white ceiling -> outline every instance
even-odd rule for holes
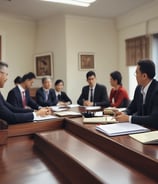
[[[39,0],[0,0],[0,13],[4,14],[19,15],[17,16],[27,17],[32,19],[37,20],[41,19],[45,17],[61,14],[67,14],[83,16],[88,16],[106,18],[114,18],[118,16],[122,15],[133,9],[148,3],[150,3],[155,0],[98,0],[89,7],[88,8],[84,7],[80,7],[67,5],[60,4],[47,2],[42,2]]]

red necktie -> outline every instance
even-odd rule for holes
[[[22,91],[22,102],[24,109],[26,106],[26,102],[25,91]]]

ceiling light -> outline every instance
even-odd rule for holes
[[[96,1],[97,0],[40,0],[43,1],[51,2],[58,3],[67,4],[71,5],[80,6],[86,7],[90,6],[90,3],[92,3]]]

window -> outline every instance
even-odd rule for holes
[[[2,49],[1,38],[1,34],[0,36],[0,61],[2,58]]]
[[[158,81],[158,34],[154,34],[152,37],[152,43],[151,52],[153,60],[155,64],[156,70],[156,76],[155,77]]]
[[[136,79],[134,75],[136,68],[137,61],[144,58],[149,58],[149,37],[147,36],[139,36],[141,37],[137,37],[129,39],[126,40],[126,63],[128,67],[129,79],[129,98],[132,99],[133,99],[135,89],[137,85],[137,83]]]

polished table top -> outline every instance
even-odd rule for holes
[[[10,137],[8,142],[8,146],[12,144],[14,144],[14,136],[20,136],[19,138],[23,135],[31,135],[37,132],[52,130],[52,131],[57,130],[64,129],[69,132],[70,132],[76,136],[86,140],[87,141],[91,144],[93,144],[99,149],[109,154],[115,159],[115,158],[120,160],[124,162],[124,159],[126,164],[131,165],[133,164],[132,162],[140,162],[144,168],[145,169],[149,166],[149,168],[152,168],[150,172],[154,171],[153,178],[157,174],[158,160],[158,149],[157,145],[144,145],[141,143],[133,139],[127,135],[122,136],[110,137],[106,136],[106,135],[101,133],[96,130],[96,125],[98,124],[83,124],[82,117],[74,118],[70,117],[72,118],[59,118],[51,120],[49,120],[41,122],[33,122],[14,125],[10,125],[8,129],[8,136]],[[85,110],[83,107],[81,108],[76,108],[68,109],[78,112],[84,112]],[[1,155],[4,154],[5,150],[3,146],[1,146]],[[149,174],[152,178],[152,173],[151,174],[148,170],[146,174]],[[11,159],[10,155],[9,155],[5,158],[7,158]],[[137,163],[134,163],[134,166],[137,168]],[[143,171],[142,172],[146,173],[146,170],[141,170]],[[6,174],[10,174],[6,170]],[[119,150],[116,153],[115,149]],[[142,159],[144,163],[141,162],[141,158]],[[23,156],[21,159],[25,159]],[[128,158],[122,158],[124,157],[128,157]],[[156,168],[156,171],[153,170]],[[18,148],[17,146],[17,150],[18,152]],[[139,167],[138,165],[138,169],[139,171]],[[12,143],[9,142],[11,141]],[[141,167],[140,170],[142,169]]]

